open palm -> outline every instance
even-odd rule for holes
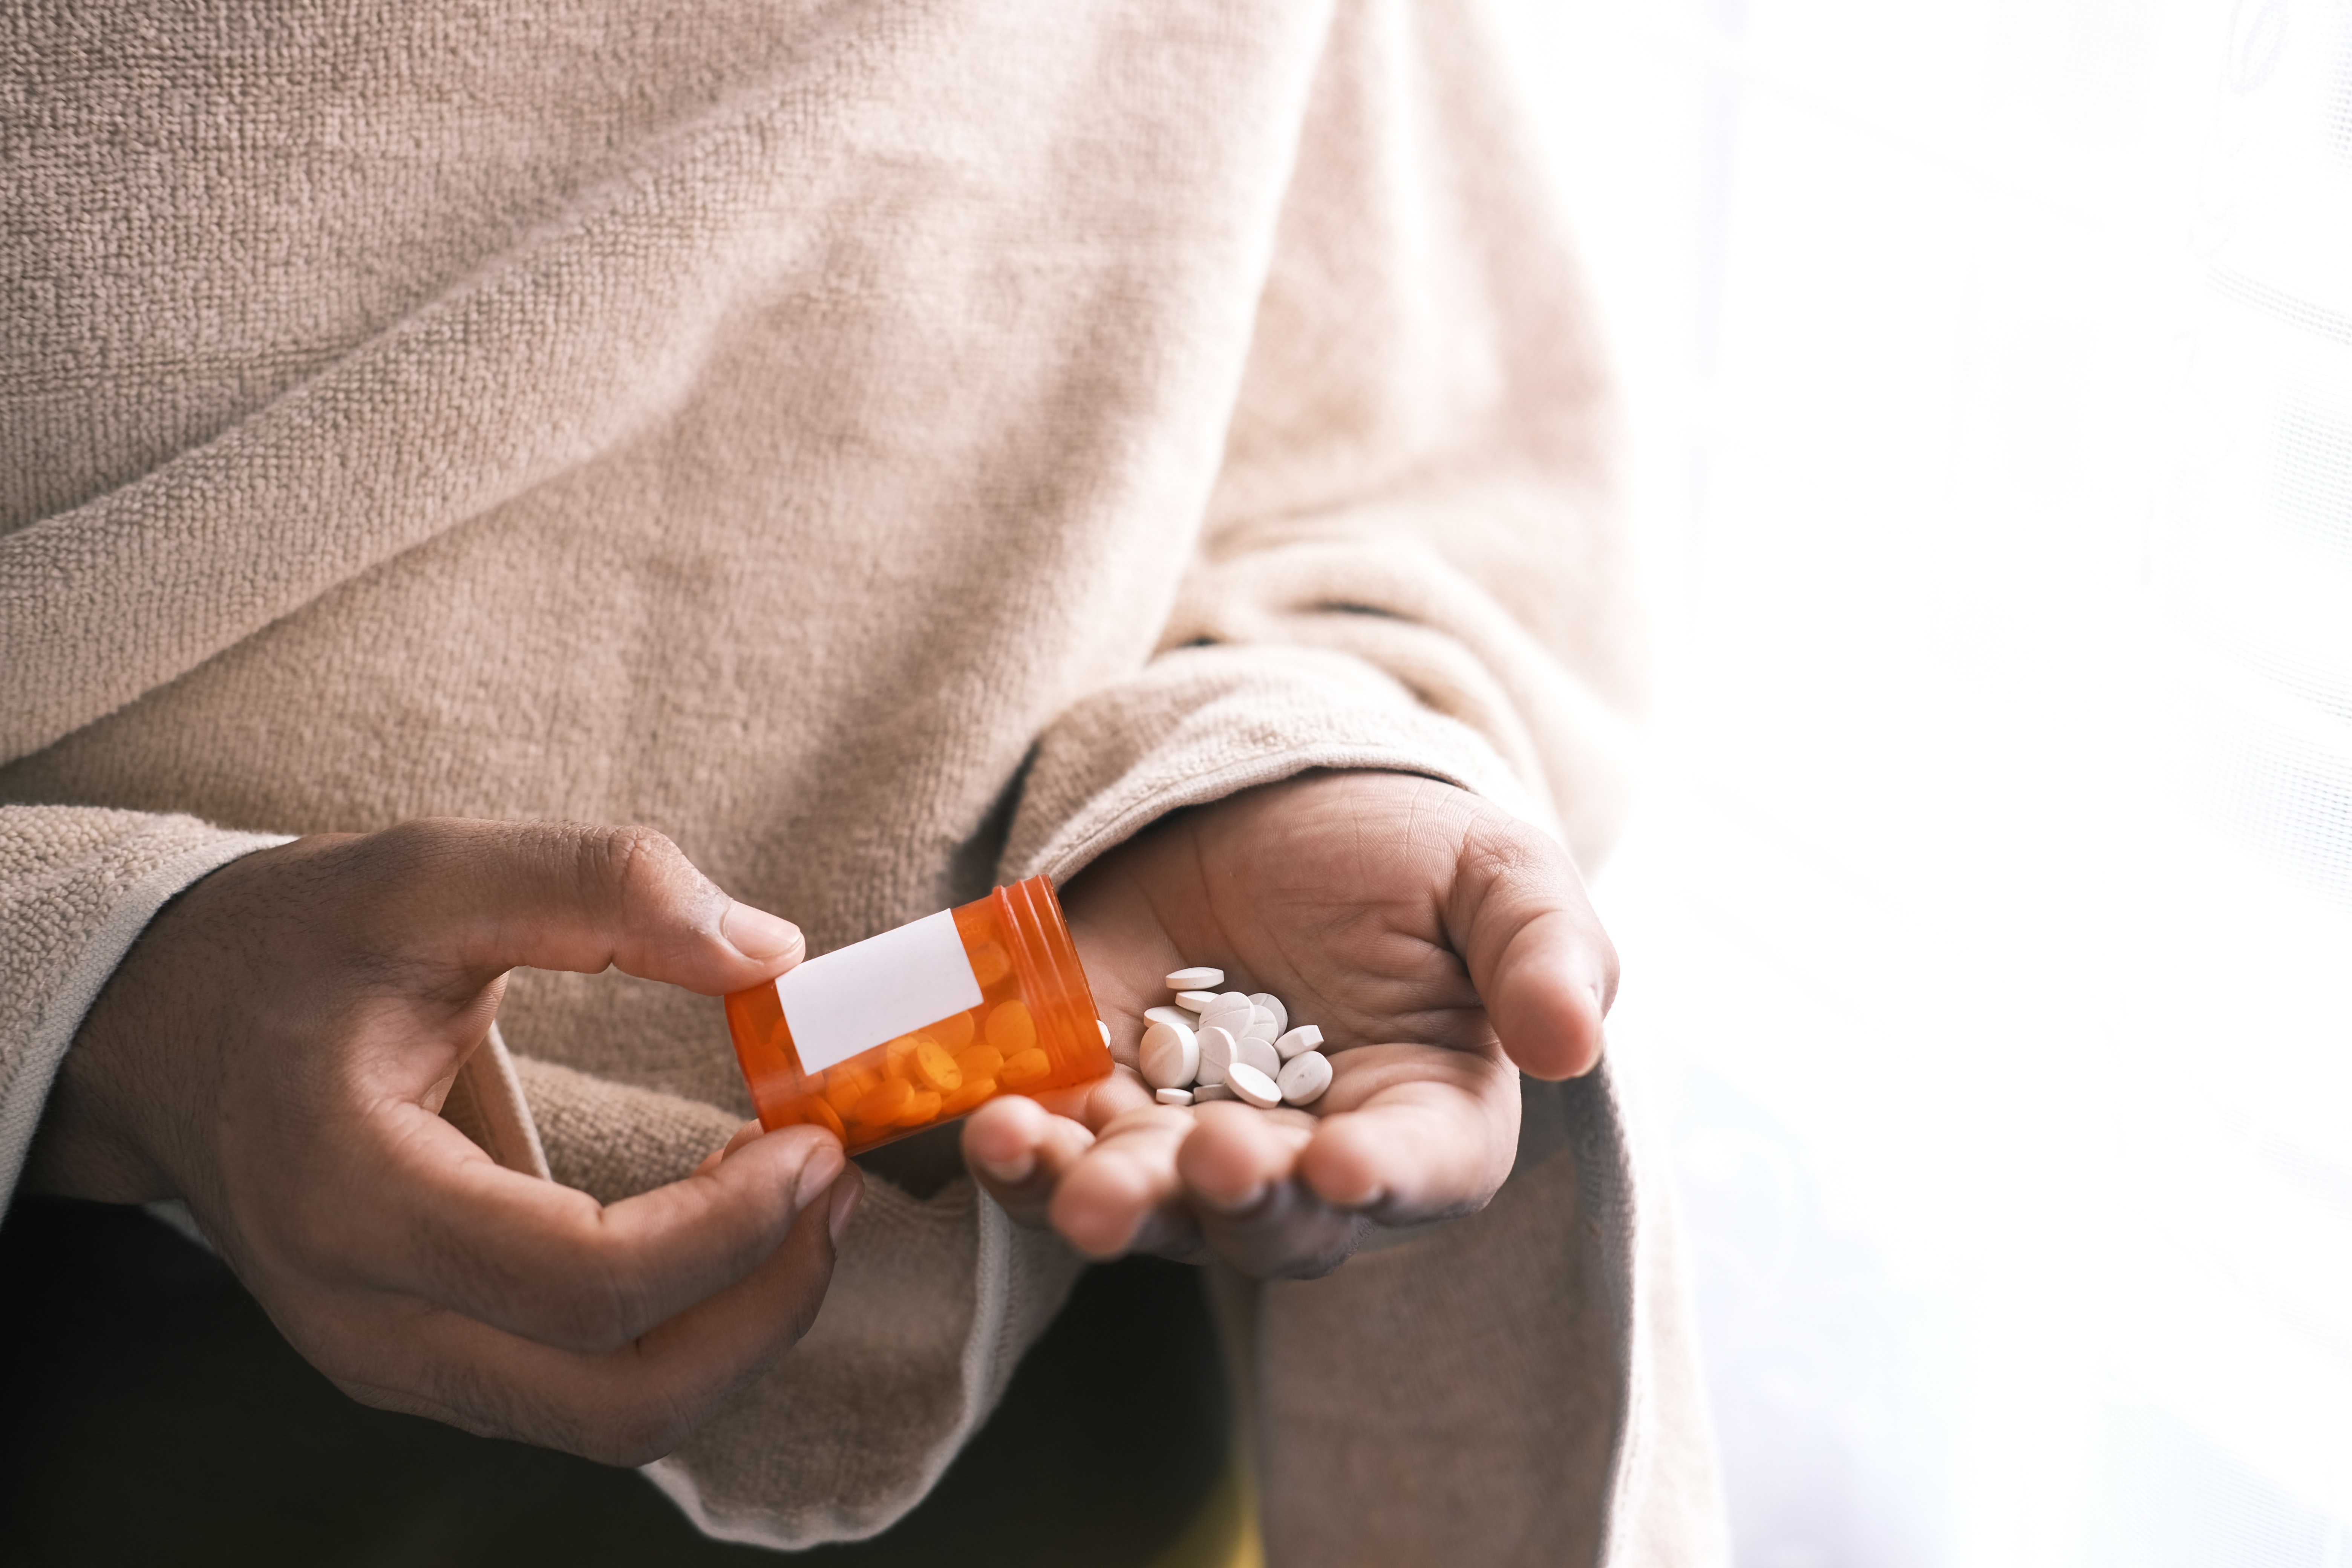
[[[1391,773],[1317,773],[1175,815],[1091,865],[1063,894],[1073,931],[1114,1039],[1131,1047],[1144,1030],[1143,1009],[1171,1002],[1163,976],[1188,963],[1223,968],[1226,988],[1280,995],[1294,1023],[1320,1025],[1335,1073],[1328,1092],[1308,1108],[1262,1111],[1236,1102],[1162,1107],[1133,1070],[1038,1101],[1010,1098],[987,1105],[967,1123],[963,1148],[976,1175],[1019,1222],[1052,1226],[1091,1257],[1140,1249],[1186,1258],[1215,1253],[1255,1276],[1314,1276],[1343,1261],[1371,1224],[1405,1225],[1479,1208],[1510,1171],[1518,1122],[1517,1069],[1555,1079],[1586,1071],[1597,1061],[1617,964],[1570,859],[1555,841],[1469,794],[1432,780]]]

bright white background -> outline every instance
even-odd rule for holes
[[[1663,1130],[1681,1193],[1740,1568],[2352,1566],[2352,3],[2330,0],[1503,0],[1500,22],[1542,122],[1626,381],[1662,659],[1649,802],[1596,889],[1628,963],[1612,1042]]]

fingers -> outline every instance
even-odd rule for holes
[[[726,1158],[754,1139],[763,1135],[765,1129],[755,1118],[742,1123],[721,1148],[714,1151],[698,1165],[695,1174],[705,1174],[713,1170]]]
[[[1196,1125],[1191,1111],[1150,1104],[1132,1106],[1105,1124],[1099,1134],[1024,1097],[1008,1097],[982,1106],[966,1123],[962,1148],[977,1182],[1019,1223],[1040,1228],[1049,1226],[1084,1255],[1103,1259],[1139,1250],[1183,1258],[1198,1251],[1200,1232],[1185,1204],[1184,1182],[1178,1170],[1178,1152]]]
[[[1204,1244],[1224,1261],[1248,1277],[1262,1279],[1318,1279],[1328,1274],[1351,1257],[1374,1226],[1370,1215],[1332,1206],[1296,1180],[1271,1185],[1255,1207],[1238,1215],[1205,1215],[1201,1222]]]
[[[342,1311],[322,1342],[304,1348],[346,1391],[373,1405],[425,1415],[484,1435],[528,1440],[615,1465],[640,1465],[668,1452],[807,1331],[817,1313],[834,1266],[835,1239],[863,1187],[855,1167],[845,1170],[777,1248],[746,1277],[616,1348],[589,1354],[525,1339],[455,1312],[381,1298]]]
[[[295,1230],[296,1267],[424,1300],[525,1339],[572,1352],[602,1352],[629,1343],[685,1310],[757,1274],[794,1230],[799,1215],[831,1188],[845,1164],[838,1142],[819,1129],[797,1126],[753,1139],[686,1179],[607,1206],[577,1191],[508,1171],[482,1156],[449,1124],[413,1110],[391,1118],[393,1131],[356,1169],[371,1173],[362,1190],[306,1209]],[[371,1237],[365,1258],[350,1257],[348,1237]]]
[[[1316,1120],[1297,1111],[1267,1113],[1227,1103],[1213,1103],[1198,1110],[1196,1130],[1179,1152],[1177,1164],[1197,1206],[1203,1240],[1217,1255],[1245,1273],[1258,1278],[1316,1278],[1338,1267],[1353,1251],[1370,1221],[1334,1205],[1297,1179],[1300,1156],[1319,1136]]]
[[[1516,1125],[1442,1084],[1391,1089],[1360,1110],[1318,1119],[1297,1112],[1263,1113],[1221,1102],[1200,1109],[1197,1128],[1178,1152],[1177,1164],[1206,1247],[1247,1274],[1261,1278],[1315,1278],[1330,1271],[1349,1257],[1375,1224],[1404,1225],[1455,1216],[1482,1208],[1507,1174]]]
[[[994,1102],[967,1123],[964,1150],[980,1183],[1024,1224],[1050,1225],[1076,1250],[1099,1259],[1138,1250],[1186,1258],[1208,1249],[1255,1277],[1317,1277],[1345,1260],[1371,1224],[1416,1224],[1479,1209],[1507,1176],[1517,1136],[1517,1075],[1496,1056],[1426,1046],[1361,1047],[1343,1054],[1328,1115],[1214,1103],[1187,1110],[1150,1105],[1125,1110],[1095,1133],[1024,1099]]]
[[[733,900],[702,875],[667,838],[649,828],[435,820],[409,823],[339,847],[388,881],[382,914],[401,931],[433,931],[452,949],[446,956],[483,980],[518,965],[591,973],[611,967],[710,995],[742,989],[774,976],[801,958],[803,937],[788,921]]]
[[[1154,1106],[1136,1110],[1106,1127],[1090,1151],[1067,1173],[1053,1195],[1048,1212],[1053,1226],[1074,1248],[1091,1258],[1106,1260],[1134,1249],[1181,1257],[1198,1247],[1199,1230],[1183,1206],[1184,1184],[1179,1172],[1180,1151],[1195,1131],[1195,1120],[1183,1110]]]
[[[1520,1068],[1542,1079],[1571,1079],[1591,1069],[1602,1053],[1604,1016],[1614,996],[1619,969],[1615,951],[1585,897],[1580,877],[1565,849],[1542,833],[1496,813],[1481,813],[1466,832],[1445,914],[1450,942],[1462,955],[1505,1051]]]
[[[1314,1135],[1314,1120],[1297,1112],[1262,1112],[1228,1103],[1213,1103],[1198,1108],[1193,1114],[1196,1132],[1179,1152],[1176,1165],[1184,1184],[1209,1212],[1231,1215],[1247,1212],[1261,1205],[1272,1185],[1289,1179],[1298,1153]]]
[[[1094,1134],[1075,1120],[1052,1113],[1036,1100],[1020,1096],[1007,1096],[985,1103],[967,1120],[961,1137],[963,1155],[977,1182],[1018,1223],[1039,1228],[1049,1223],[1048,1206],[1060,1182],[1094,1143]]]
[[[1501,1116],[1434,1085],[1406,1085],[1387,1092],[1360,1110],[1327,1118],[1297,1160],[1298,1176],[1314,1193],[1336,1207],[1367,1211],[1388,1224],[1419,1223],[1474,1211],[1484,1205],[1508,1174],[1515,1149],[1516,1116]]]

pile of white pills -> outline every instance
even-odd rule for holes
[[[1219,992],[1225,974],[1213,967],[1190,967],[1170,973],[1165,979],[1179,1005],[1149,1007],[1136,1066],[1161,1103],[1180,1106],[1234,1098],[1264,1110],[1284,1103],[1303,1107],[1321,1098],[1332,1080],[1332,1064],[1319,1049],[1323,1034],[1317,1025],[1292,1026],[1284,1002],[1269,993]]]

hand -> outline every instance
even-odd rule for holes
[[[806,1331],[830,1279],[834,1241],[860,1192],[831,1135],[805,1127],[738,1141],[688,1179],[604,1208],[583,1193],[503,1169],[436,1112],[457,1070],[486,1037],[512,965],[598,973],[609,965],[711,994],[760,983],[798,961],[803,941],[787,922],[728,900],[661,837],[647,830],[434,821],[366,836],[310,837],[234,861],[188,889],[141,936],[83,1023],[47,1108],[26,1177],[36,1188],[115,1202],[179,1196],[298,1350],[361,1401],[623,1465],[666,1454],[743,1380]]]
[[[1074,937],[1114,1036],[1139,1040],[1145,1006],[1172,1004],[1163,976],[1181,965],[1223,967],[1227,989],[1274,992],[1296,1023],[1319,1024],[1335,1070],[1330,1089],[1312,1107],[1263,1111],[1235,1102],[1160,1107],[1133,1069],[1054,1097],[992,1100],[967,1122],[962,1146],[976,1177],[1018,1221],[1052,1226],[1080,1251],[1098,1258],[1139,1249],[1183,1258],[1215,1253],[1254,1276],[1312,1277],[1339,1265],[1371,1224],[1406,1225],[1479,1209],[1507,1175],[1517,1147],[1519,1069],[1546,1079],[1578,1076],[1597,1063],[1618,967],[1570,858],[1553,840],[1465,792],[1410,774],[1314,773],[1173,816],[1094,863],[1063,894]]]

